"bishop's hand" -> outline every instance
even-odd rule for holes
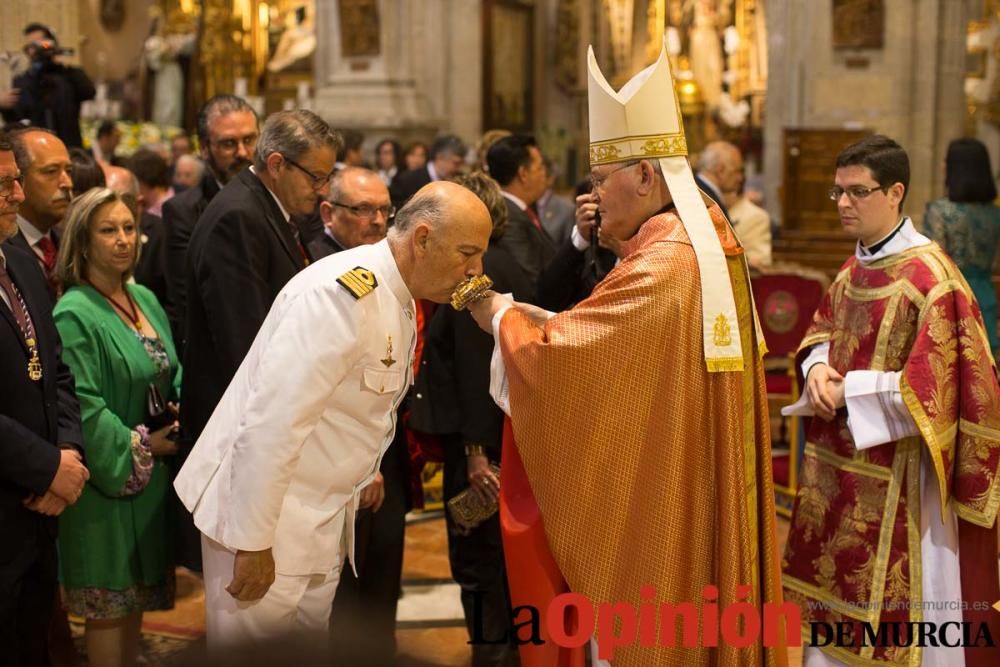
[[[491,290],[484,293],[483,298],[468,304],[467,308],[478,325],[486,332],[492,334],[492,321],[494,316],[499,310],[505,306],[511,306],[514,302],[510,299]]]

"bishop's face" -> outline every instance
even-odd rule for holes
[[[591,172],[592,195],[598,206],[602,234],[606,234],[620,240],[626,240],[632,237],[644,220],[639,210],[640,201],[637,192],[637,188],[643,176],[640,169],[641,161],[628,162],[594,167]]]

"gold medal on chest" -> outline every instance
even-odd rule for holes
[[[388,369],[397,362],[393,359],[392,354],[393,349],[392,340],[391,336],[387,336],[387,346],[386,357],[380,360]]]
[[[38,382],[43,378],[42,367],[38,353],[36,342],[34,338],[28,338],[26,342],[31,354],[27,367],[27,373],[30,380]]]

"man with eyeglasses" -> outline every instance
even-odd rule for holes
[[[184,319],[186,312],[185,259],[192,232],[198,219],[218,192],[237,174],[250,165],[259,134],[257,113],[241,98],[229,95],[218,95],[207,101],[199,111],[197,125],[201,159],[206,167],[198,184],[179,193],[165,202],[162,210],[164,235],[164,269],[168,299],[163,303],[169,317],[178,354],[183,355]]]
[[[903,211],[911,171],[905,150],[890,138],[874,134],[845,149],[837,158],[834,184],[829,193],[847,233],[858,240],[855,254],[846,261],[818,309],[798,351],[807,388],[799,402],[782,412],[816,417],[809,424],[797,498],[784,557],[785,598],[801,608],[804,623],[838,620],[853,623],[854,638],[864,636],[859,623],[926,622],[939,629],[950,623],[971,622],[974,634],[985,621],[995,642],[1000,633],[997,614],[988,608],[1000,598],[996,549],[996,518],[1000,496],[1000,388],[978,305],[957,267],[939,246],[918,232]],[[996,649],[949,647],[932,642],[918,649],[903,637],[865,649],[859,644],[805,648],[806,664],[838,665],[859,659],[896,664],[996,664]],[[857,611],[833,616],[834,607]]]
[[[745,257],[720,209],[699,192],[687,161],[687,147],[666,48],[655,62],[614,92],[600,71],[592,50],[588,55],[590,156],[594,201],[602,219],[602,233],[621,240],[621,261],[574,308],[555,314],[492,294],[468,307],[479,326],[495,338],[490,392],[512,420],[511,437],[505,437],[500,504],[512,605],[548,608],[554,597],[568,590],[591,599],[646,604],[639,589],[652,590],[656,600],[700,600],[706,586],[715,586],[721,608],[749,594],[755,606],[780,602],[766,395],[761,357],[763,340],[755,323]],[[722,649],[630,646],[619,649],[598,644],[593,655],[619,665],[708,665],[726,661]],[[576,656],[552,642],[520,646],[522,662],[541,665],[582,664],[582,646]],[[781,648],[753,644],[740,651],[741,664],[784,664]]]
[[[12,143],[0,132],[0,378],[0,509],[0,530],[5,542],[0,570],[0,641],[8,663],[23,665],[45,665],[70,656],[60,651],[60,639],[70,640],[64,614],[58,604],[57,559],[57,517],[78,499],[90,474],[83,462],[80,410],[72,374],[62,362],[60,341],[52,318],[52,304],[34,256],[9,242],[17,232],[18,207],[24,202],[23,176],[15,162]],[[50,622],[60,618],[66,633],[49,637]]]
[[[337,171],[331,179],[329,196],[320,203],[319,212],[323,227],[322,233],[308,243],[307,248],[314,261],[334,253],[361,245],[376,243],[385,237],[389,223],[395,214],[395,209],[391,203],[388,189],[375,172],[361,167],[346,167]]]
[[[183,459],[197,439],[246,354],[275,297],[285,284],[309,263],[308,253],[300,242],[290,217],[310,212],[327,193],[340,138],[325,121],[307,110],[272,113],[265,124],[256,145],[253,164],[239,171],[208,204],[193,231],[185,260],[186,296],[182,429],[179,447]],[[227,137],[245,150],[244,138],[253,135],[250,127],[246,135]]]

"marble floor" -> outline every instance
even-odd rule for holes
[[[412,513],[408,519],[404,560],[403,593],[398,609],[397,636],[400,656],[398,664],[404,667],[428,666],[463,667],[470,664],[470,653],[459,600],[459,588],[450,578],[444,520],[439,511],[423,514]],[[144,618],[144,663],[148,665],[178,664],[175,659],[204,641],[204,595],[200,579],[182,568],[178,573],[178,586],[176,606],[172,611],[149,613]],[[778,541],[782,548],[787,535],[788,521],[778,518]],[[801,649],[790,649],[790,665],[796,667],[801,664]],[[73,623],[78,645],[82,651],[82,624]]]

